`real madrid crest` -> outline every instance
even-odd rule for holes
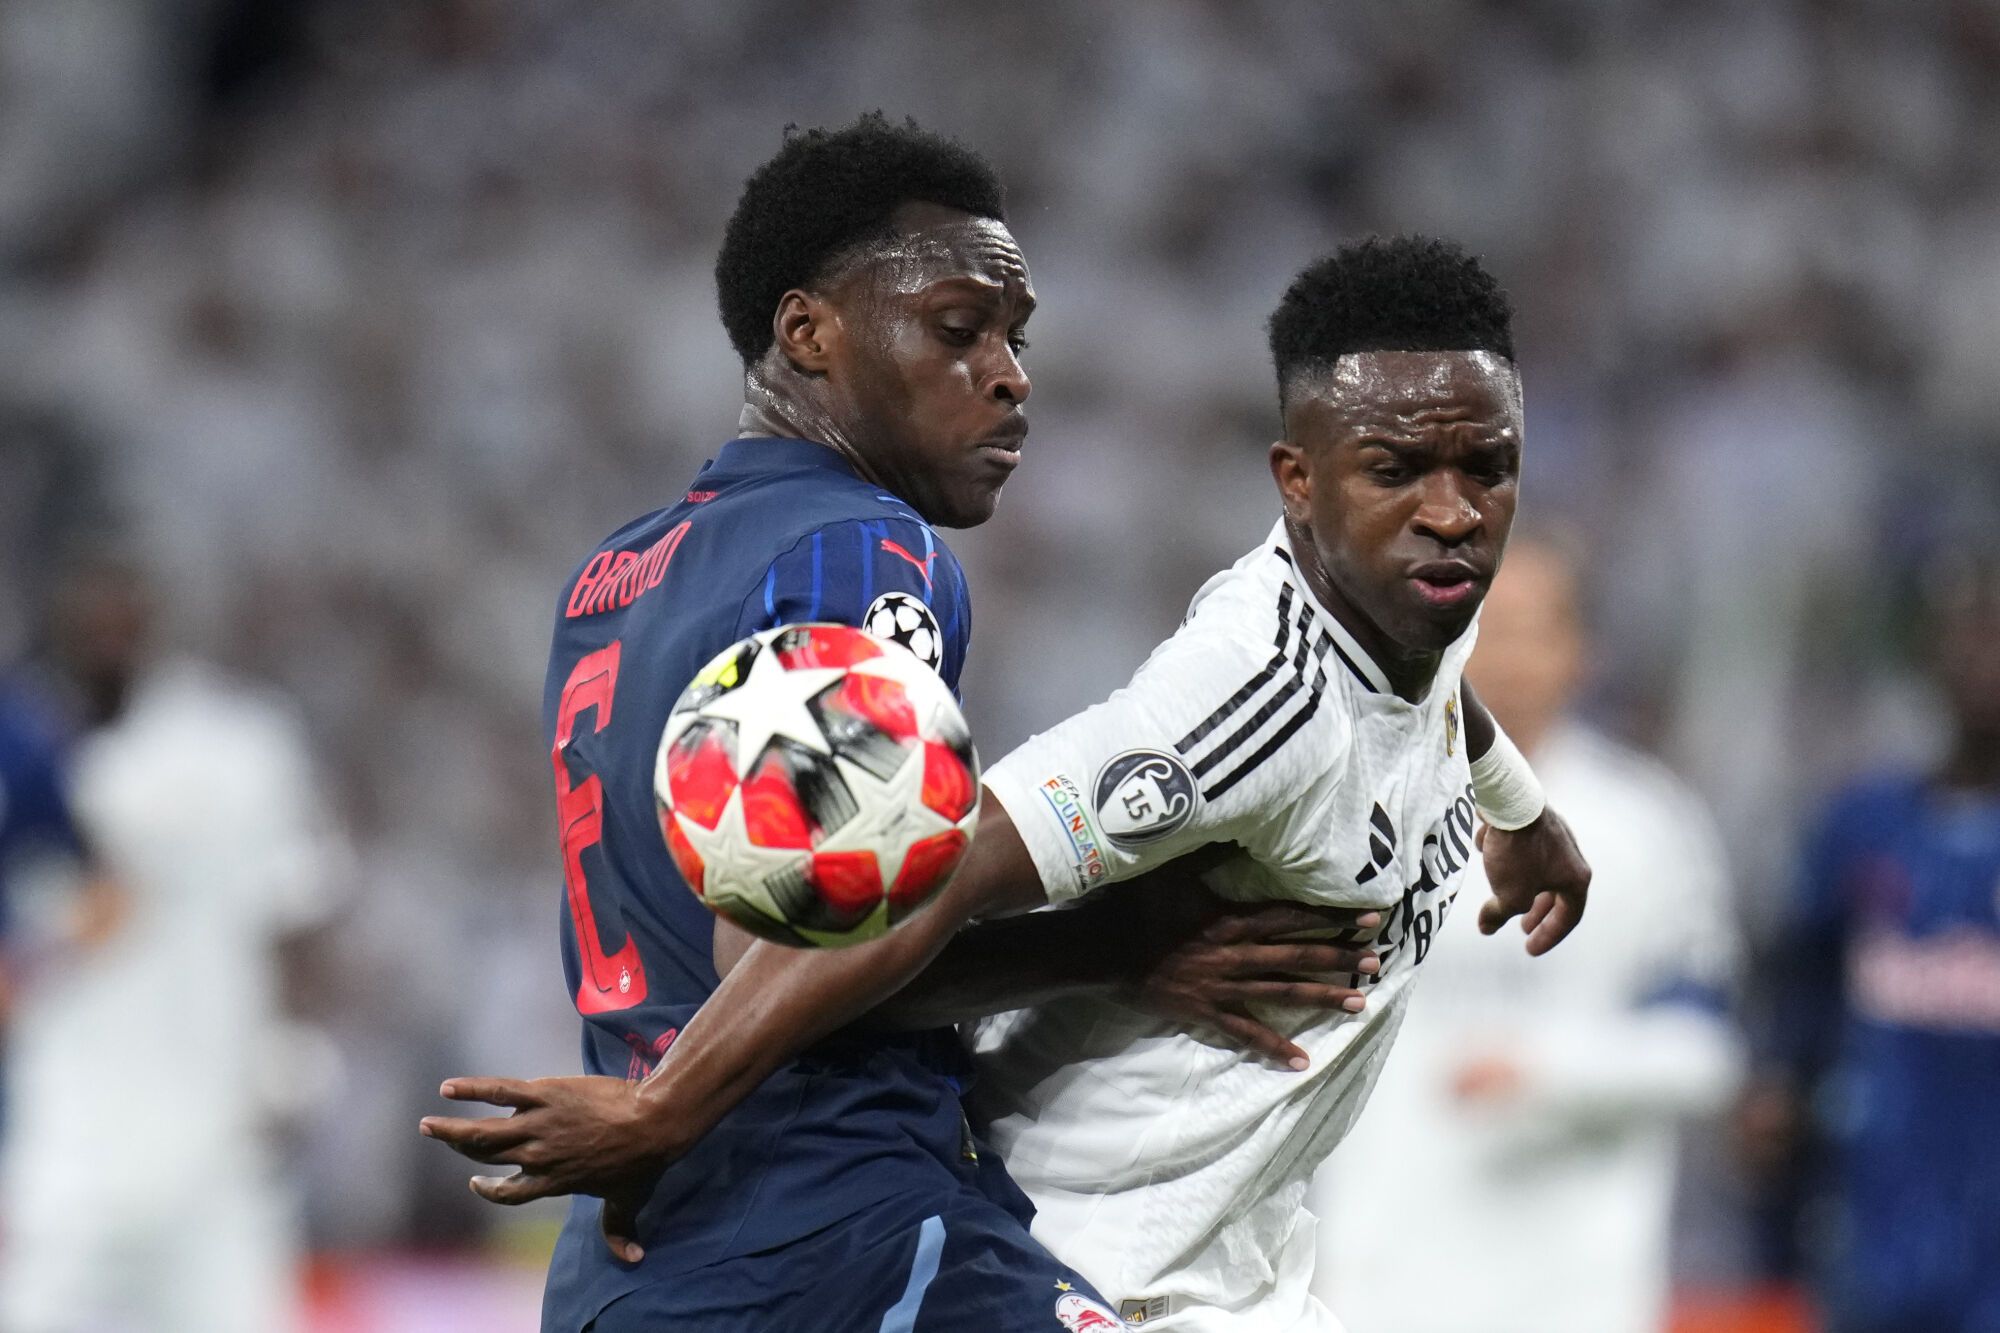
[[[1459,728],[1459,722],[1456,693],[1447,699],[1444,710],[1445,734],[1445,752],[1448,758],[1454,755]]]

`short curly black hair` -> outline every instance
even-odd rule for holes
[[[1004,191],[996,172],[982,156],[954,141],[920,128],[913,119],[895,125],[877,110],[840,129],[787,130],[783,148],[748,178],[726,228],[715,269],[719,312],[731,342],[747,367],[759,359],[771,346],[773,313],[785,292],[822,276],[835,260],[890,232],[892,213],[904,203],[921,201],[1004,222]]]
[[[1305,268],[1291,284],[1269,321],[1268,333],[1282,401],[1298,375],[1330,366],[1344,354],[1368,351],[1487,351],[1512,359],[1511,301],[1478,260],[1450,241],[1417,235],[1368,238],[1342,247]]]

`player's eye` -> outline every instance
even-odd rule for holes
[[[1014,355],[1018,358],[1025,354],[1031,344],[1024,333],[1016,331],[1009,337],[1009,345]]]
[[[986,312],[972,306],[960,305],[947,308],[937,313],[936,324],[940,338],[948,344],[957,347],[969,347],[977,341],[990,323]]]
[[[1369,466],[1368,475],[1379,483],[1386,486],[1403,485],[1416,476],[1415,469],[1404,463],[1386,461]]]

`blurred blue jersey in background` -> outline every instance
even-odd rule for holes
[[[1818,1088],[1813,1107],[1825,1139],[1833,1224],[1820,1260],[1826,1270],[1819,1285],[1842,1333],[1921,1329],[1944,1333],[2000,1331],[2000,1135],[1994,1128],[2000,1101],[2000,794],[1949,790],[1913,774],[1858,782],[1830,802],[1808,843],[1779,969],[1786,980],[1773,1015],[1773,1053],[1803,1085]]]

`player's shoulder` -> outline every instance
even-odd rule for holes
[[[1203,585],[1178,632],[1157,650],[1140,671],[1182,700],[1176,710],[1186,723],[1174,749],[1195,776],[1206,799],[1217,800],[1254,779],[1261,800],[1277,790],[1308,785],[1344,767],[1353,732],[1352,710],[1342,697],[1350,684],[1335,644],[1312,609],[1281,547],[1267,540]]]
[[[1183,620],[1183,628],[1225,635],[1272,628],[1288,619],[1297,597],[1288,557],[1274,540],[1267,537],[1203,583],[1192,599]]]
[[[1296,568],[1279,526],[1263,541],[1205,583],[1192,602],[1179,636],[1201,646],[1196,656],[1224,671],[1251,670],[1245,703],[1260,697],[1267,687],[1303,692],[1313,705],[1309,715],[1323,727],[1352,728],[1356,696],[1386,692],[1387,681],[1345,629],[1316,603]]]
[[[906,561],[930,582],[942,571],[954,581],[963,573],[956,556],[940,532],[901,497],[840,467],[814,466],[767,474],[750,479],[749,484],[729,486],[700,502],[726,515],[731,524],[758,534],[766,564],[815,554],[822,560],[833,554],[851,563],[857,558],[879,561]]]

